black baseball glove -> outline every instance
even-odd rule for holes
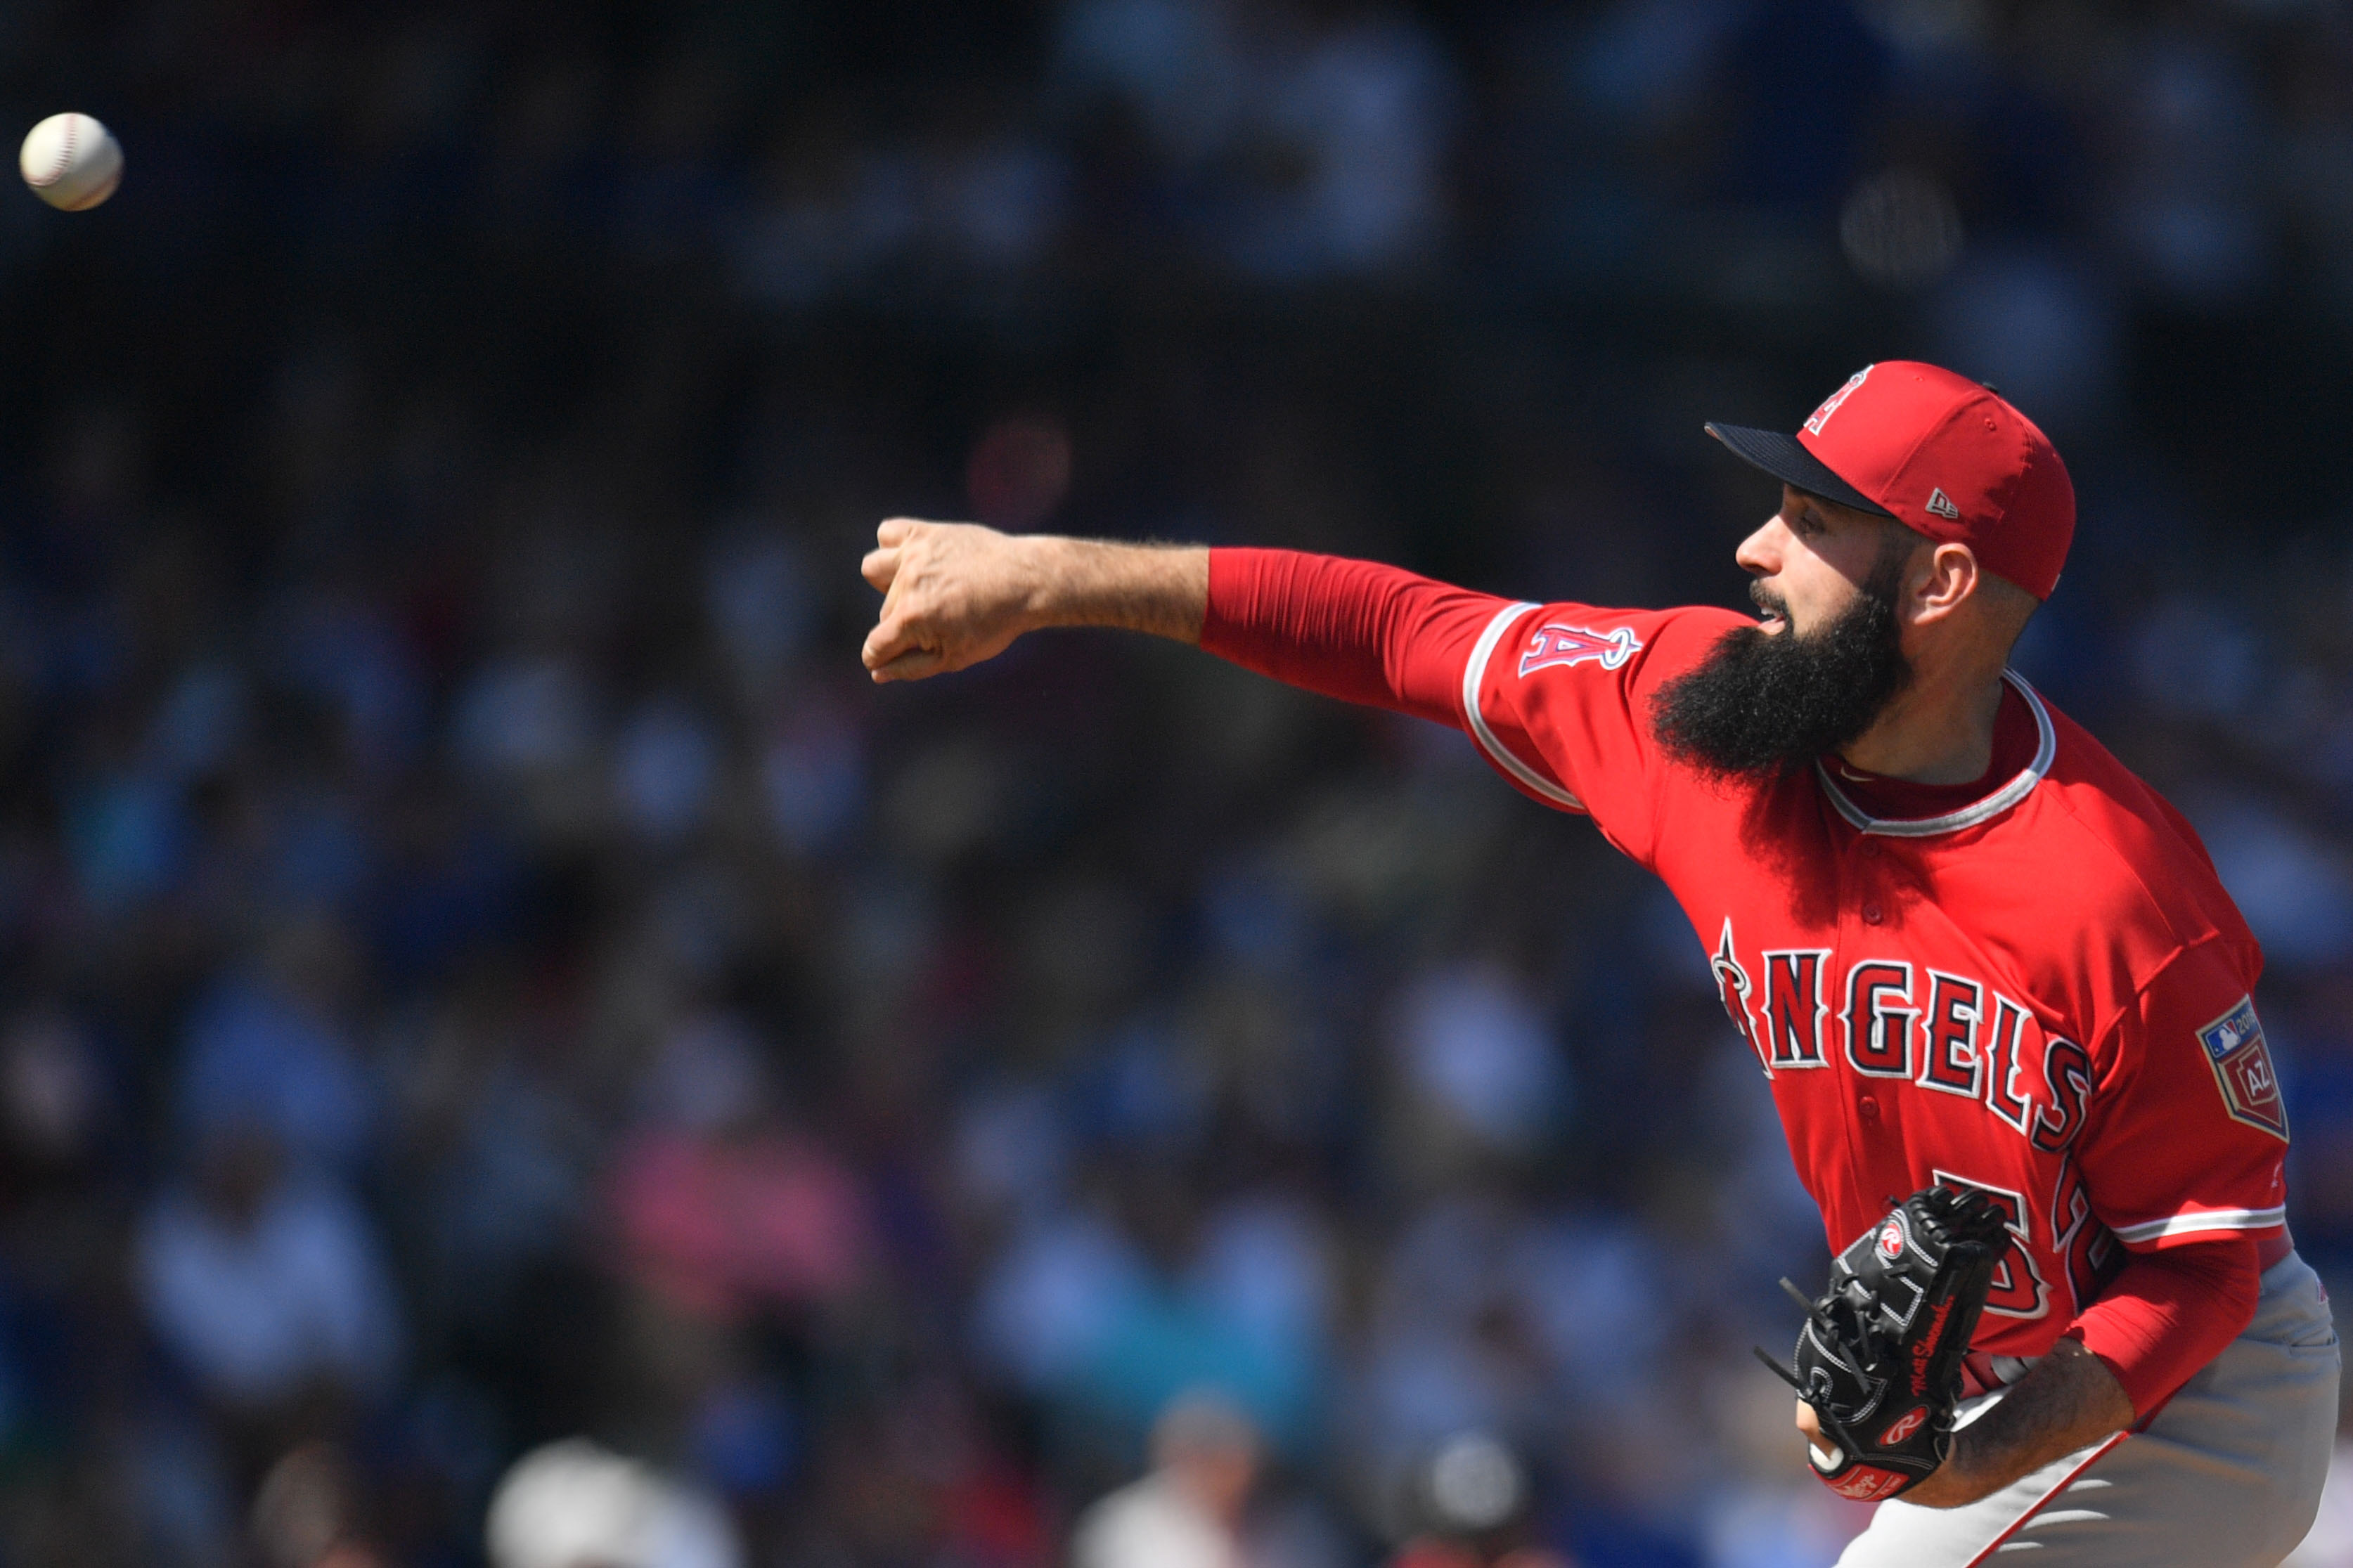
[[[1935,1186],[1905,1200],[1833,1261],[1828,1291],[1811,1302],[1786,1279],[1780,1284],[1809,1313],[1796,1347],[1794,1373],[1759,1349],[1756,1353],[1814,1408],[1825,1436],[1838,1446],[1831,1463],[1810,1447],[1809,1457],[1827,1486],[1849,1498],[1873,1501],[1900,1494],[1941,1467],[1950,1450],[1954,1409],[1961,1392],[1961,1367],[2006,1240],[2003,1213],[1983,1194]]]

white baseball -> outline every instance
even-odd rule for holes
[[[37,123],[26,136],[20,153],[20,171],[26,184],[48,205],[76,212],[95,206],[111,197],[119,183],[124,160],[119,144],[100,122],[89,115],[69,112],[53,115]]]

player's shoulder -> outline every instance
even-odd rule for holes
[[[2160,962],[2163,953],[2218,938],[2253,952],[2253,939],[2192,825],[2162,795],[2122,763],[2083,726],[2038,696],[2052,728],[2053,743],[2048,772],[2037,786],[2035,819],[2043,832],[2067,840],[2041,846],[2050,872],[2044,887],[2079,918],[2099,921],[2105,930],[2141,939],[2130,944]]]

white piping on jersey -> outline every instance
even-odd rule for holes
[[[1924,819],[1879,819],[1864,812],[1843,793],[1820,762],[1816,763],[1817,776],[1835,808],[1852,826],[1864,834],[1903,837],[1928,837],[1957,830],[1990,819],[2023,800],[2048,771],[2056,753],[2056,731],[2038,693],[2015,671],[2004,670],[2004,678],[2025,698],[2039,731],[2037,752],[2029,764],[2001,788],[1959,810]],[[1488,662],[1513,624],[1542,605],[1521,601],[1498,611],[1479,637],[1467,662],[1462,678],[1462,705],[1471,735],[1497,766],[1535,795],[1567,809],[1582,813],[1586,809],[1576,795],[1535,771],[1499,741],[1481,710],[1480,693]]]
[[[2037,692],[2015,671],[2005,670],[2002,677],[2023,696],[2036,722],[2039,744],[2033,760],[2001,788],[1963,808],[1936,816],[1918,819],[1880,819],[1866,814],[1839,788],[1830,771],[1818,760],[1815,773],[1835,808],[1853,826],[1862,834],[1901,837],[1923,837],[1947,833],[1980,824],[2021,803],[2047,773],[2055,756],[2056,731]]]
[[[1477,640],[1465,668],[1462,682],[1462,705],[1472,736],[1494,763],[1517,782],[1545,799],[1571,811],[1582,812],[1586,809],[1574,795],[1539,773],[1504,746],[1484,720],[1480,705],[1480,692],[1485,668],[1494,650],[1512,624],[1528,613],[1543,607],[1534,602],[1516,603],[1497,613]]]
[[[2152,1240],[2181,1235],[2211,1231],[2235,1231],[2266,1229],[2284,1223],[2284,1205],[2262,1210],[2229,1209],[2186,1211],[2162,1219],[2116,1228],[2115,1235],[2127,1243]]]

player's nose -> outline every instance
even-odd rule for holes
[[[1784,526],[1778,516],[1755,531],[1742,542],[1736,551],[1736,561],[1745,570],[1757,576],[1770,576],[1778,571],[1782,563],[1781,544]]]

